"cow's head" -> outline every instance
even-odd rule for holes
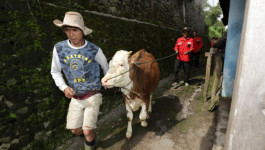
[[[130,67],[128,61],[128,59],[129,55],[130,57],[131,51],[130,52],[123,50],[121,50],[116,52],[112,59],[109,63],[109,69],[105,76],[103,77],[101,81],[103,86],[109,88],[116,87],[120,87],[128,85],[131,81],[130,77],[129,76],[129,71]]]

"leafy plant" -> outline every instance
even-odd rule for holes
[[[223,24],[220,20],[219,18],[221,17],[222,12],[219,2],[217,6],[210,6],[207,1],[207,0],[204,1],[205,5],[205,9],[204,13],[205,19],[205,24],[206,32],[208,32],[208,35],[210,39],[214,37],[220,38],[221,36],[222,38],[223,33],[225,30],[225,28]]]

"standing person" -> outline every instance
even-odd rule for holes
[[[203,45],[202,38],[197,35],[197,31],[193,31],[193,51],[191,53],[191,66],[194,65],[194,67],[198,69],[199,67],[199,61],[201,49]]]
[[[189,29],[186,27],[185,27],[182,32],[183,37],[179,38],[178,39],[175,45],[174,49],[177,54],[177,56],[175,60],[174,75],[174,83],[171,85],[175,88],[179,86],[179,71],[181,66],[183,66],[185,77],[184,82],[185,86],[189,86],[190,65],[190,53],[192,52],[193,48],[193,39],[189,37]]]
[[[216,38],[214,36],[211,40],[210,45],[210,46],[212,49],[215,42],[216,42]]]
[[[104,72],[105,75],[108,69],[108,64],[105,56],[100,48],[94,44],[84,39],[84,36],[89,34],[93,31],[84,25],[83,16],[77,12],[66,12],[64,18],[63,22],[57,19],[52,22],[57,26],[63,28],[68,39],[60,42],[55,45],[53,51],[53,55],[51,69],[51,74],[56,84],[60,90],[64,92],[66,97],[71,99],[68,110],[66,128],[71,130],[75,134],[86,138],[84,145],[85,150],[91,149],[95,149],[95,135],[94,131],[98,117],[99,109],[102,102],[102,95],[100,92],[101,87],[100,76],[100,65]],[[62,75],[62,70],[68,82],[68,86],[66,83]]]

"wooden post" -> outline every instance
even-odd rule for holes
[[[212,110],[213,106],[214,108],[216,104],[219,100],[219,99],[220,98],[216,97],[217,89],[220,87],[218,86],[220,81],[222,69],[222,55],[221,53],[217,53],[215,56],[215,65],[214,76],[214,80],[212,89],[211,94],[211,103],[209,109],[210,110]]]
[[[221,74],[222,62],[221,58],[221,54],[219,52],[217,55],[216,53],[215,60],[215,64],[214,77],[214,81],[212,91],[211,97],[211,101],[213,101],[214,97],[215,97],[216,93],[220,78]]]
[[[205,55],[207,58],[206,70],[205,81],[203,96],[204,101],[208,101],[207,100],[208,91],[210,78],[211,64],[212,54],[209,52],[205,52]]]

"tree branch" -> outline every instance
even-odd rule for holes
[[[27,0],[27,4],[31,14],[33,18],[35,23],[37,24],[37,22],[31,10],[31,8],[29,4],[28,0]]]

